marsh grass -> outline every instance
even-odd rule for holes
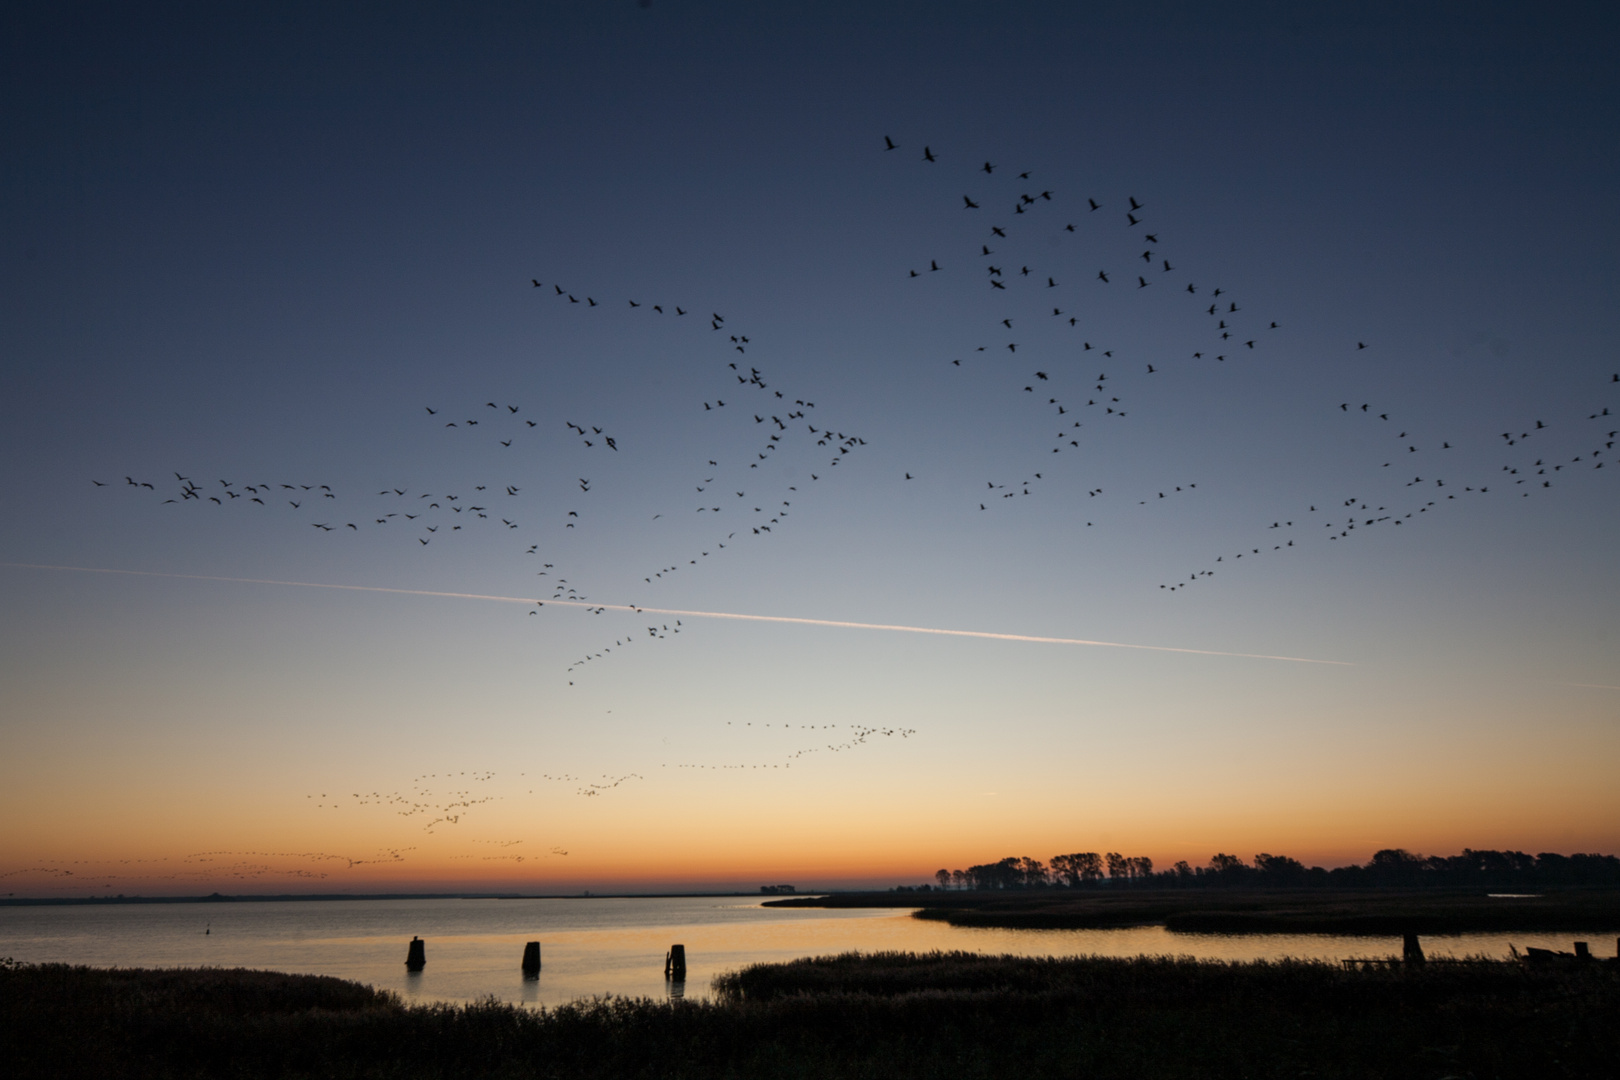
[[[701,1002],[601,999],[541,1012],[490,1002],[466,1006],[406,1006],[390,994],[334,979],[233,970],[106,970],[50,965],[0,969],[0,1051],[11,1077],[350,1077],[1274,1077],[1611,1076],[1620,1054],[1620,971],[1606,963],[1527,966],[1497,962],[1356,971],[1314,962],[1231,964],[1167,958],[1038,959],[938,953],[850,955],[748,967],[715,980],[716,1000]]]

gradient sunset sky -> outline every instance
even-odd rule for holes
[[[1620,16],[1604,4],[761,4],[616,1],[479,5],[12,5],[0,18],[0,461],[0,896],[511,889],[530,891],[893,884],[1004,856],[1115,850],[1169,862],[1268,851],[1335,866],[1383,848],[1620,851],[1620,567],[1620,209]],[[817,622],[984,632],[950,637]],[[778,616],[803,622],[739,621],[673,611]]]

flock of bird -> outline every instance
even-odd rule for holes
[[[328,879],[338,863],[344,871],[363,866],[403,862],[415,846],[381,848],[369,859],[317,851],[251,851],[220,850],[191,853],[177,858],[166,857],[65,860],[0,872],[0,880],[16,876],[45,877],[71,887],[114,889],[161,883],[212,881],[227,878],[245,882],[291,878],[314,880]]]
[[[971,278],[984,297],[982,332],[956,355],[939,358],[938,380],[956,379],[978,367],[1013,401],[1028,402],[1030,432],[1051,431],[1019,478],[983,477],[960,484],[963,508],[980,514],[1051,489],[1060,469],[1070,477],[1105,457],[1109,433],[1156,404],[1189,366],[1223,370],[1282,347],[1284,325],[1221,285],[1204,283],[1181,271],[1170,237],[1143,199],[1068,195],[991,161],[951,164],[948,154],[885,137],[876,154],[904,169],[955,170],[969,190],[937,211],[955,245],[894,269],[909,289]],[[463,404],[429,403],[419,415],[443,439],[472,440],[512,459],[505,474],[453,489],[419,490],[405,481],[352,496],[325,482],[248,482],[174,471],[173,480],[129,477],[91,482],[200,512],[289,513],[319,536],[402,534],[401,541],[433,552],[476,532],[513,536],[515,553],[550,592],[529,614],[552,601],[603,614],[554,553],[558,535],[587,526],[599,487],[592,464],[650,454],[634,438],[591,416],[547,419],[515,400],[473,400]],[[768,543],[805,504],[806,491],[837,475],[869,442],[819,414],[812,391],[783,384],[757,334],[707,306],[579,288],[547,277],[529,279],[528,291],[556,317],[652,321],[709,343],[711,369],[688,388],[692,420],[730,449],[698,457],[682,512],[714,521],[710,540],[626,575],[648,590],[747,544]],[[1453,461],[1456,446],[1477,444],[1478,432],[1435,437],[1391,403],[1322,401],[1322,420],[1370,426],[1384,448],[1360,492],[1329,492],[1256,521],[1249,543],[1211,551],[1206,560],[1155,583],[1173,594],[1264,557],[1291,553],[1315,541],[1347,542],[1381,527],[1413,525],[1457,502],[1541,495],[1580,472],[1620,465],[1608,402],[1620,373],[1594,384],[1584,417],[1530,417],[1491,438],[1499,458],[1487,476]],[[1087,310],[1119,301],[1122,292],[1153,297],[1203,326],[1178,355],[1137,356],[1138,349],[1099,339]],[[318,809],[373,805],[437,828],[490,799],[467,786],[437,791],[421,777],[407,790],[310,801]],[[909,738],[914,730],[853,726],[841,740],[800,747],[776,762],[674,762],[675,769],[782,769],[812,753],[844,753],[879,737]],[[681,621],[642,621],[637,630],[608,635],[566,664],[567,684],[637,642],[666,641],[688,629]],[[1196,477],[1131,493],[1086,483],[1084,503],[1111,511],[1209,497]],[[565,467],[571,497],[538,501],[533,480],[535,438],[564,435],[578,451]],[[1082,233],[1109,236],[1110,260],[1084,265],[1048,241]],[[576,786],[576,794],[591,797],[641,777],[631,774]],[[914,465],[893,478],[901,486],[924,472]],[[1346,341],[1346,357],[1370,348],[1366,341]],[[788,459],[797,470],[769,467]]]
[[[829,476],[867,442],[863,437],[816,424],[814,401],[785,393],[772,375],[743,359],[753,343],[748,333],[732,332],[723,314],[712,312],[707,331],[727,358],[700,410],[711,415],[738,415],[738,423],[757,433],[756,446],[730,465],[734,477],[721,484],[721,457],[707,457],[703,476],[695,478],[692,512],[732,520],[706,544],[682,557],[647,569],[641,580],[648,587],[735,547],[743,538],[766,540],[791,517],[799,484],[770,485],[753,472],[794,446],[809,456],[821,451],[823,464],[808,464],[809,484]],[[456,491],[417,491],[408,483],[394,484],[359,499],[341,496],[331,483],[202,481],[175,470],[173,483],[126,476],[123,487],[162,496],[161,504],[211,509],[235,508],[302,514],[317,533],[344,536],[401,529],[422,548],[454,541],[478,531],[528,532],[528,482],[517,479],[490,480]],[[453,412],[444,405],[424,405],[424,416],[448,436],[488,438],[506,449],[524,449],[523,438],[540,426],[517,401],[486,401]],[[543,561],[548,543],[543,533],[520,552],[539,561],[534,575],[552,590],[531,614],[549,600],[578,605],[597,615],[606,609],[588,607],[589,595],[554,563]],[[577,476],[573,504],[551,508],[536,528],[575,529],[587,519],[593,487],[590,476]],[[624,447],[603,425],[564,419],[564,428],[583,451],[619,454]],[[607,302],[535,279],[530,285],[561,305],[606,310]],[[564,674],[623,648],[641,635],[619,635],[609,643],[586,652],[565,666]],[[627,299],[624,312],[678,318],[690,312],[685,306]],[[663,640],[682,631],[681,621],[646,626],[645,639]],[[515,458],[512,472],[532,466],[532,459]]]
[[[1401,500],[1324,496],[1258,528],[1256,540],[1242,549],[1214,554],[1204,566],[1158,584],[1161,590],[1176,592],[1213,577],[1227,562],[1293,550],[1297,517],[1301,543],[1318,524],[1328,540],[1344,540],[1378,526],[1410,524],[1458,499],[1516,492],[1523,498],[1555,486],[1555,474],[1579,468],[1600,470],[1614,450],[1615,431],[1581,427],[1572,417],[1556,425],[1528,417],[1518,428],[1501,433],[1499,475],[1463,475],[1439,462],[1405,481]],[[1187,363],[1226,364],[1265,349],[1281,324],[1275,319],[1254,315],[1222,286],[1206,288],[1187,278],[1168,277],[1177,270],[1144,204],[1132,195],[1116,206],[1088,196],[1075,208],[1085,215],[1112,214],[1129,236],[1139,237],[1141,267],[1098,266],[1094,277],[1078,276],[1094,291],[1123,287],[1141,290],[1163,285],[1209,320],[1207,338],[1193,342],[1183,355],[1140,360],[1139,380],[1169,377]],[[1025,316],[1010,306],[1014,291],[1054,298],[1050,316],[1077,333],[1078,341],[1052,362],[1086,361],[1093,354],[1113,362],[1115,350],[1094,347],[1069,297],[1079,293],[1065,288],[1066,269],[1034,267],[1006,257],[1017,228],[1049,234],[1055,226],[1003,224],[1004,218],[988,222],[974,250],[930,256],[925,270],[907,268],[907,279],[926,279],[960,260],[976,262],[990,293],[1002,308],[985,320],[989,334],[1001,329],[1001,345],[989,340],[975,346],[970,356],[1001,348],[1014,357],[1022,344],[1013,333]],[[1058,369],[1039,360],[1006,380],[1010,392],[1045,395],[1044,406],[1059,424],[1050,453],[1101,453],[1080,434],[1089,419],[1122,420],[1129,415],[1118,376],[1101,370],[1094,380],[1074,379],[1088,388],[1072,397],[1056,392]],[[1035,190],[1028,171],[1016,173],[1017,190],[999,192],[1011,220],[1026,214],[1051,214],[1063,204],[1050,189]],[[1430,460],[1409,455],[1444,453],[1461,444],[1444,438],[1419,438],[1402,429],[1391,438],[1398,448],[1380,470]],[[1028,495],[1055,466],[1049,463],[1017,483],[987,481],[977,501],[979,511],[993,510],[996,500]],[[1601,387],[1612,393],[1620,372],[1595,380],[1587,423],[1609,419],[1611,406],[1598,399]],[[1402,427],[1388,409],[1340,401],[1335,411]],[[957,216],[968,213],[993,217],[998,204],[979,192],[964,193]],[[913,160],[919,168],[938,168],[943,157],[927,144]],[[1197,488],[1188,482],[1135,501],[1140,506]],[[987,160],[973,170],[991,179],[999,168]],[[882,153],[890,154],[906,147],[885,135]],[[1344,347],[1350,355],[1369,348],[1364,340]],[[1076,233],[1076,221],[1065,219],[1061,233]],[[1086,490],[1088,499],[1104,495],[1100,486]],[[964,358],[956,357],[948,365],[960,370]],[[1522,448],[1535,437],[1537,450]]]
[[[380,807],[399,817],[424,820],[423,831],[431,833],[440,825],[458,825],[465,814],[475,808],[511,797],[490,786],[498,777],[496,771],[463,771],[452,774],[425,774],[412,778],[408,788],[390,791],[352,792],[346,797],[322,793],[304,796],[316,810],[338,810]],[[594,781],[583,781],[574,775],[539,773],[538,779],[551,782],[573,784],[577,795],[595,797],[631,781],[644,779],[640,774],[632,773],[617,776],[605,775]],[[532,795],[536,790],[522,783],[529,775],[521,772],[517,777],[524,793]]]
[[[384,809],[396,817],[423,820],[422,831],[432,834],[440,826],[460,824],[468,811],[521,794],[536,794],[527,773],[518,773],[518,790],[504,792],[491,784],[499,777],[495,771],[462,771],[455,773],[427,773],[412,778],[407,789],[348,793],[346,797],[324,792],[304,796],[316,810],[363,810],[368,807]],[[831,742],[794,749],[778,760],[759,762],[679,762],[662,766],[679,770],[731,771],[785,769],[813,754],[849,752],[877,737],[907,739],[918,733],[914,728],[831,723],[809,724],[728,721],[725,726],[789,732],[827,732]],[[604,775],[591,782],[571,774],[536,773],[538,780],[575,785],[575,795],[595,798],[631,782],[646,780],[639,772],[617,775]],[[358,860],[316,853],[306,857],[344,861],[351,867],[377,861],[396,861],[402,849],[388,849],[393,859]],[[482,840],[473,842],[516,847],[522,840]],[[477,856],[484,861],[524,861],[514,856]],[[567,855],[567,851],[553,847],[551,855]],[[197,857],[248,853],[203,853]]]
[[[724,771],[779,769],[789,769],[794,762],[818,753],[842,753],[866,744],[874,736],[906,739],[917,733],[917,729],[854,724],[847,726],[849,735],[841,742],[801,748],[788,753],[781,761],[767,762],[715,764],[709,763],[690,763],[677,765],[677,769]],[[846,726],[834,724],[813,725],[801,724],[776,724],[760,723],[761,729],[774,727],[784,730],[837,730]],[[743,727],[754,727],[753,722],[744,722]],[[733,726],[733,722],[728,721],[726,726]]]

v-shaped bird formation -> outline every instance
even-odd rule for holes
[[[627,295],[608,281],[579,282],[563,268],[547,268],[520,285],[546,321],[578,333],[629,325],[707,351],[707,370],[685,373],[668,406],[714,447],[688,466],[684,489],[660,492],[638,547],[647,557],[609,582],[587,582],[561,556],[561,536],[591,533],[608,474],[622,462],[651,464],[658,451],[614,419],[613,403],[559,420],[520,395],[428,401],[415,418],[419,438],[448,456],[474,445],[508,463],[447,487],[403,474],[374,492],[344,490],[329,478],[285,475],[225,476],[192,462],[164,477],[126,475],[91,480],[106,495],[155,500],[181,514],[249,514],[296,523],[310,543],[399,543],[429,559],[446,558],[469,536],[509,538],[513,573],[541,585],[532,616],[550,605],[602,616],[591,595],[634,587],[611,602],[655,605],[660,589],[751,546],[763,550],[805,515],[837,513],[832,487],[890,433],[848,423],[849,403],[831,400],[803,375],[784,376],[771,330],[721,312],[702,295]],[[1114,440],[1134,422],[1196,394],[1189,376],[1220,378],[1299,348],[1289,321],[1260,297],[1241,295],[1178,253],[1176,232],[1144,194],[1075,190],[1054,177],[886,134],[872,144],[874,174],[916,189],[938,231],[886,272],[901,297],[979,296],[966,313],[975,331],[919,376],[940,394],[999,395],[1026,424],[1030,457],[1019,472],[944,475],[927,459],[906,463],[890,480],[895,490],[922,478],[963,516],[1011,512],[1022,500],[1064,498],[1083,504],[1086,528],[1133,527],[1172,503],[1196,515],[1221,497],[1184,460],[1165,470],[1166,482],[1122,491],[1107,475]],[[1307,500],[1282,499],[1253,522],[1248,537],[1141,585],[1154,593],[1241,586],[1266,560],[1352,542],[1373,531],[1418,525],[1466,501],[1506,504],[1570,493],[1587,498],[1620,467],[1615,445],[1620,373],[1593,371],[1580,413],[1441,429],[1396,398],[1319,401],[1314,425],[1354,431],[1369,454],[1353,489],[1336,478]],[[579,649],[557,671],[560,686],[611,675],[612,662],[691,630],[679,619],[643,615],[602,633],[583,619]],[[880,737],[908,738],[913,730],[856,726],[768,761],[669,761],[677,769],[783,769],[811,754],[847,752]],[[478,800],[402,790],[348,801],[452,825]],[[1173,348],[1162,331],[1148,345],[1118,332],[1120,310],[1159,326],[1192,327]],[[660,520],[676,513],[701,524],[708,539],[669,541]],[[1366,333],[1339,345],[1345,364],[1379,346]],[[640,777],[629,774],[576,788],[590,797]]]

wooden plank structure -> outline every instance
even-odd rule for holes
[[[1476,958],[1462,959],[1443,957],[1430,961],[1426,960],[1414,934],[1406,934],[1403,939],[1403,955],[1402,959],[1388,958],[1347,958],[1341,961],[1347,969],[1371,967],[1395,967],[1428,963],[1452,965],[1481,964],[1495,964],[1503,961]],[[1538,964],[1562,962],[1566,963],[1595,961],[1588,941],[1575,941],[1573,945],[1573,953],[1527,946],[1522,954],[1511,946],[1512,958],[1522,963]],[[1620,939],[1617,939],[1616,959],[1605,963],[1620,963]]]
[[[1370,967],[1390,967],[1425,963],[1425,958],[1417,934],[1407,932],[1403,937],[1403,954],[1401,959],[1389,958],[1348,958],[1341,961],[1347,969]]]
[[[1595,959],[1591,952],[1589,942],[1575,940],[1573,953],[1527,946],[1524,953],[1525,961],[1535,963],[1554,962],[1558,961],[1569,962],[1589,962]],[[1617,942],[1617,958],[1620,958],[1620,942]]]
[[[425,967],[425,942],[418,937],[414,936],[409,945],[407,958],[405,962],[408,971],[419,972]]]
[[[684,981],[686,977],[686,958],[683,944],[674,944],[666,954],[665,973],[665,979],[675,981]]]
[[[532,978],[537,978],[541,969],[541,957],[540,942],[536,941],[526,942],[521,964],[521,969],[525,977]]]

